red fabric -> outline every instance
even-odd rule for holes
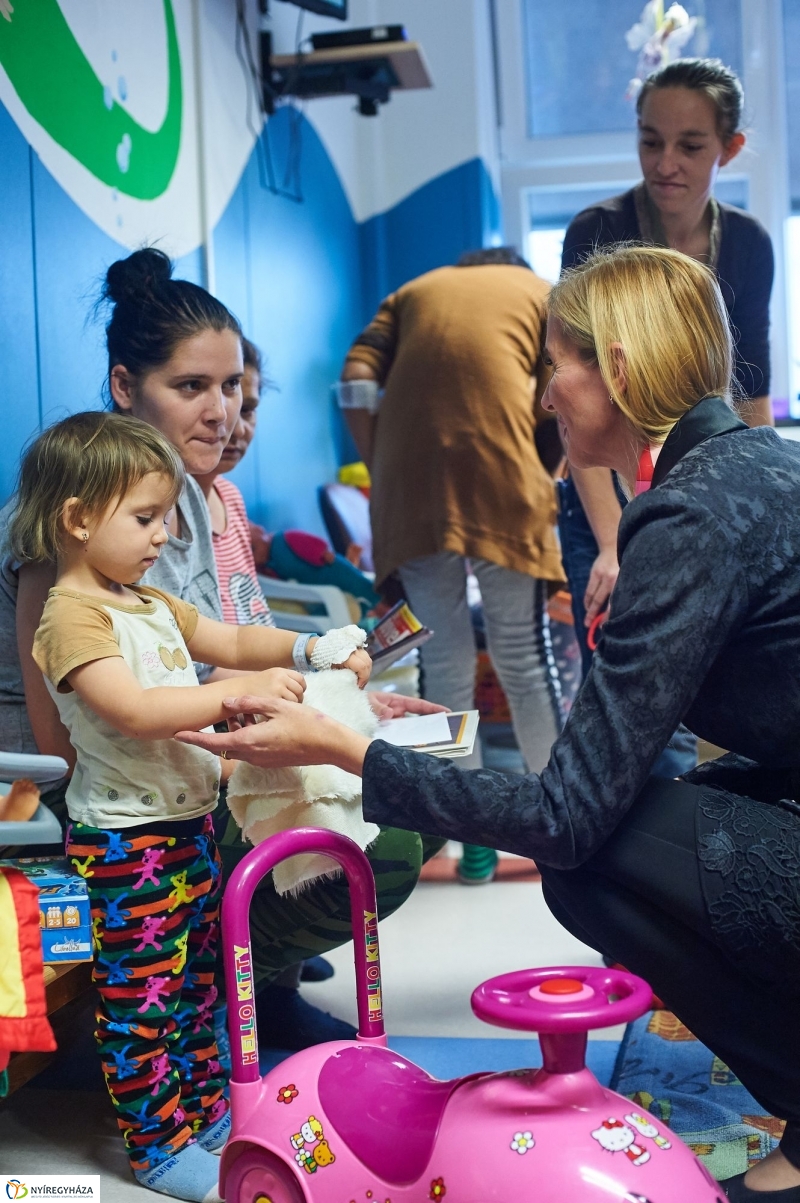
[[[330,547],[324,540],[307,532],[297,531],[285,531],[283,536],[288,547],[298,558],[315,567],[322,567],[329,563],[330,557]]]
[[[43,970],[43,962],[39,915],[38,888],[23,873],[15,869],[3,869],[11,890],[18,922],[18,938],[25,994],[26,1014],[21,1017],[0,1016],[0,1048],[20,1052],[31,1051],[50,1052],[56,1049],[56,1042],[47,1015]]]
[[[649,446],[642,453],[639,462],[635,487],[635,495],[637,496],[650,489],[652,483],[654,466]]]

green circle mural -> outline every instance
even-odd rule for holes
[[[183,103],[180,56],[172,1],[163,0],[167,42],[168,89],[166,115],[156,131],[145,130],[104,88],[72,32],[56,0],[4,0],[0,5],[0,62],[24,108],[49,136],[102,182],[128,196],[148,202],[164,194],[175,171],[180,147]]]

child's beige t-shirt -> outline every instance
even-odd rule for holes
[[[216,804],[219,785],[219,760],[212,753],[171,740],[137,740],[124,736],[85,705],[64,679],[75,668],[101,658],[121,656],[143,688],[199,685],[186,642],[196,629],[198,614],[196,607],[156,589],[139,585],[131,590],[142,598],[141,604],[112,603],[78,592],[55,588],[50,591],[34,641],[33,657],[42,672],[77,754],[77,765],[65,797],[70,818],[97,827],[120,827],[141,825],[158,820],[190,818],[208,813]]]

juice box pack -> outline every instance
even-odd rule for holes
[[[19,869],[39,888],[39,911],[44,963],[87,961],[92,960],[91,916],[86,884],[66,858],[21,858],[12,860],[0,861],[0,865]]]

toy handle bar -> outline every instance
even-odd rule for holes
[[[344,871],[350,891],[358,1012],[358,1035],[361,1040],[384,1040],[375,883],[369,860],[356,844],[347,837],[322,829],[307,827],[275,834],[254,848],[236,866],[225,888],[222,912],[222,929],[233,1081],[252,1082],[259,1079],[255,1000],[249,926],[249,910],[253,895],[262,878],[284,859],[300,854],[320,854],[333,858]]]

